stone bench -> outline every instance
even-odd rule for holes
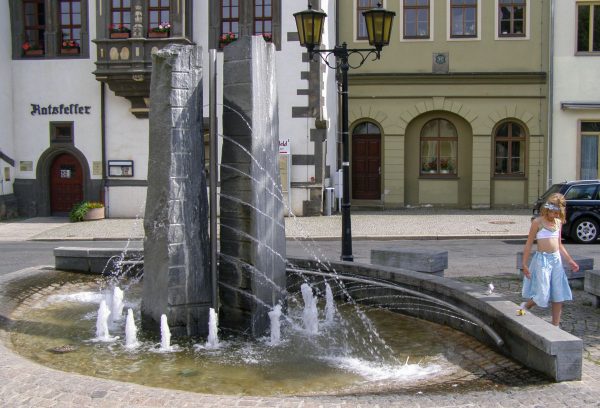
[[[117,271],[121,271],[125,268],[142,267],[143,263],[139,261],[143,258],[143,250],[139,249],[129,249],[126,251],[120,248],[93,248],[71,247],[59,247],[54,249],[55,264],[55,268],[59,270],[80,272],[98,274],[110,275]]]
[[[563,266],[568,279],[570,280],[577,279],[583,279],[585,276],[585,272],[593,269],[594,265],[594,259],[592,258],[576,256],[571,256],[579,266],[579,272],[573,272],[569,264],[563,260]],[[520,272],[520,276],[523,277],[522,268],[522,262],[523,252],[517,252],[516,262],[517,268]],[[528,263],[530,262],[531,256],[527,262]]]
[[[383,249],[371,249],[371,264],[376,265],[387,266],[436,275],[439,276],[444,276],[444,271],[448,266],[448,251],[422,248],[387,248]]]
[[[584,286],[584,290],[594,296],[592,302],[594,307],[600,307],[600,270],[585,270]]]

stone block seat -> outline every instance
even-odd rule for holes
[[[594,296],[592,302],[594,307],[600,307],[600,270],[585,270],[584,286],[584,290]]]
[[[371,249],[371,264],[406,269],[418,272],[431,274],[439,276],[444,276],[444,271],[448,266],[448,251],[425,248],[404,248],[393,247],[381,249]]]

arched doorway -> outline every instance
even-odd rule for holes
[[[70,211],[73,205],[83,200],[83,173],[81,164],[74,156],[68,153],[62,153],[57,156],[52,163],[50,170],[50,191],[51,215],[64,215]]]
[[[352,198],[359,200],[381,200],[381,133],[379,129],[375,124],[368,122],[363,122],[354,128],[352,135]]]

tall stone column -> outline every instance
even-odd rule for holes
[[[284,210],[278,164],[279,145],[274,46],[265,42],[261,36],[242,37],[224,49],[223,96],[223,137],[221,166],[220,229],[220,248],[221,256],[219,266],[220,296],[220,327],[245,333],[256,337],[264,335],[269,323],[268,313],[275,304],[282,301],[285,288],[285,243]]]
[[[166,314],[172,334],[176,336],[206,335],[208,331],[208,315],[212,302],[211,279],[209,266],[208,207],[206,178],[204,170],[204,150],[202,120],[202,85],[201,48],[196,46],[172,44],[153,54],[150,96],[148,185],[144,223],[145,234],[144,247],[144,273],[142,307],[142,321],[145,328],[159,330],[161,314]]]

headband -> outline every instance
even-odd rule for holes
[[[543,207],[552,211],[560,211],[560,207],[557,206],[551,203],[547,202],[548,203],[545,203]]]

